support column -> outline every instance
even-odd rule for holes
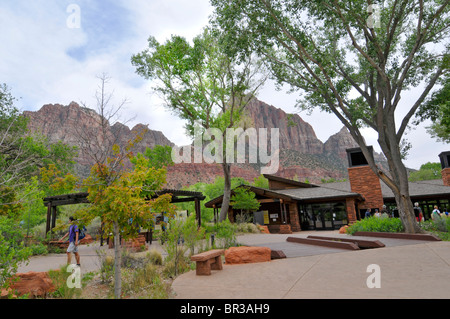
[[[201,218],[200,203],[198,198],[195,198],[195,207],[197,223],[198,223],[198,227],[201,227]]]
[[[357,215],[355,207],[355,201],[352,197],[351,199],[347,198],[346,201],[346,207],[348,222],[349,225],[357,221]]]
[[[47,212],[46,229],[46,235],[50,230],[50,226],[51,214],[52,208],[51,204],[48,204],[47,208]]]
[[[54,227],[55,229],[56,223],[56,217],[57,207],[55,206],[52,207],[51,225],[51,229],[52,231]]]
[[[290,203],[289,206],[289,213],[291,230],[294,232],[302,231],[301,230],[298,207],[297,203]]]

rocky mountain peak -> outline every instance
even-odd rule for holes
[[[301,118],[298,114],[289,114],[282,110],[259,100],[254,98],[246,108],[245,116],[249,126],[256,128],[278,128],[280,136],[280,166],[277,175],[302,181],[306,179],[313,183],[318,183],[323,178],[327,179],[332,178],[338,179],[347,178],[347,164],[346,149],[358,146],[345,127],[331,137],[324,143],[318,139],[312,126]],[[92,131],[95,136],[95,130],[100,130],[100,115],[92,109],[83,107],[73,101],[66,106],[59,104],[46,104],[37,111],[27,111],[22,114],[29,119],[29,130],[40,133],[48,138],[50,142],[61,141],[69,145],[79,146],[81,141],[77,137],[80,131]],[[199,164],[189,163],[180,163],[168,168],[168,187],[179,188],[199,182],[213,182],[217,176],[222,176],[220,165],[203,163]],[[153,148],[157,145],[176,146],[162,132],[149,129],[146,124],[137,124],[132,129],[117,121],[112,126],[108,126],[108,134],[115,138],[117,145],[124,146],[139,133],[144,132],[142,141],[137,147],[135,152],[144,152],[147,147]],[[250,181],[260,175],[260,166],[253,164],[232,164],[232,177],[242,177]],[[89,172],[92,162],[86,154],[79,152],[77,163],[77,170],[79,175],[86,176]]]

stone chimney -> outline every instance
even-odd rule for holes
[[[382,194],[380,181],[377,175],[373,172],[360,148],[352,148],[346,150],[349,165],[348,170],[351,191],[360,194],[364,197],[365,201],[358,205],[362,217],[367,208],[371,209],[373,214],[375,209],[381,210],[384,203]],[[373,157],[373,147],[369,145],[369,151]]]
[[[439,155],[440,161],[441,163],[443,184],[446,186],[450,186],[450,151],[446,151],[448,152],[443,152],[440,154]]]

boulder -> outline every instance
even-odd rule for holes
[[[47,294],[56,290],[55,286],[53,285],[52,281],[47,272],[35,272],[31,271],[26,273],[17,273],[12,279],[12,283],[10,289],[18,296],[20,296],[28,294],[29,298],[45,298]]]
[[[91,235],[87,234],[84,236],[86,237],[81,240],[80,241],[80,245],[85,244],[90,244],[94,242],[94,240]]]
[[[17,298],[17,295],[15,295],[13,290],[9,288],[7,289],[2,289],[0,292],[0,299],[7,299],[11,298],[13,299]]]
[[[270,232],[267,226],[266,225],[262,226],[264,225],[258,225],[258,227],[262,234],[263,233],[270,234]]]
[[[267,247],[254,247],[243,246],[239,247],[232,247],[226,250],[225,251],[225,264],[234,264],[253,263],[271,261],[271,249]]]

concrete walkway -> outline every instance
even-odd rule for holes
[[[107,244],[100,246],[99,242],[95,242],[87,245],[79,245],[79,253],[81,260],[81,269],[82,273],[94,272],[99,270],[101,266],[101,259],[99,255],[108,254],[114,256],[114,249],[109,249]],[[67,264],[67,253],[62,253],[60,254],[51,254],[43,256],[32,256],[27,264],[21,264],[18,268],[18,273],[23,273],[31,271],[38,272],[61,269],[61,267]],[[149,246],[148,250],[155,249],[161,252],[164,258],[166,254],[158,241],[153,241],[152,245]],[[72,265],[76,263],[74,255],[72,255],[71,261]]]
[[[382,248],[353,251],[285,242],[288,236],[306,237],[311,234],[326,236],[347,236],[332,232],[304,232],[290,235],[272,234],[257,234],[238,236],[238,242],[243,245],[267,246],[273,249],[283,248],[288,258],[268,262],[238,265],[224,265],[222,271],[213,271],[211,276],[196,276],[194,270],[175,278],[172,286],[177,299],[314,299],[320,298],[347,299],[399,298],[418,299],[450,299],[450,242],[433,242],[371,238],[382,242],[387,246]],[[29,264],[19,266],[18,272],[39,271],[47,271],[53,269],[60,269],[67,261],[65,253],[31,258]],[[100,262],[97,251],[113,254],[113,250],[95,243],[87,246],[80,246],[82,273],[99,270]],[[379,278],[380,288],[369,288],[367,282],[372,283],[371,279],[375,274],[368,267],[374,264],[379,266]],[[154,241],[149,249],[163,250],[158,242]]]
[[[326,248],[300,244],[298,249],[303,251],[303,256],[290,257],[269,262],[237,265],[225,265],[221,271],[213,271],[212,276],[196,276],[194,270],[177,277],[172,286],[176,294],[176,298],[183,299],[300,299],[315,298],[352,299],[394,298],[423,299],[450,299],[450,242],[433,242],[371,238],[385,243],[386,247],[374,249],[353,251]],[[310,232],[303,232],[290,235],[263,234],[239,236],[238,241],[245,245],[270,246],[285,245],[285,241],[288,236],[306,237]],[[333,236],[347,236],[332,232],[314,232],[315,235]],[[372,278],[379,273],[380,288],[368,288],[378,282]],[[375,272],[369,266],[374,264],[379,266],[379,271]]]

